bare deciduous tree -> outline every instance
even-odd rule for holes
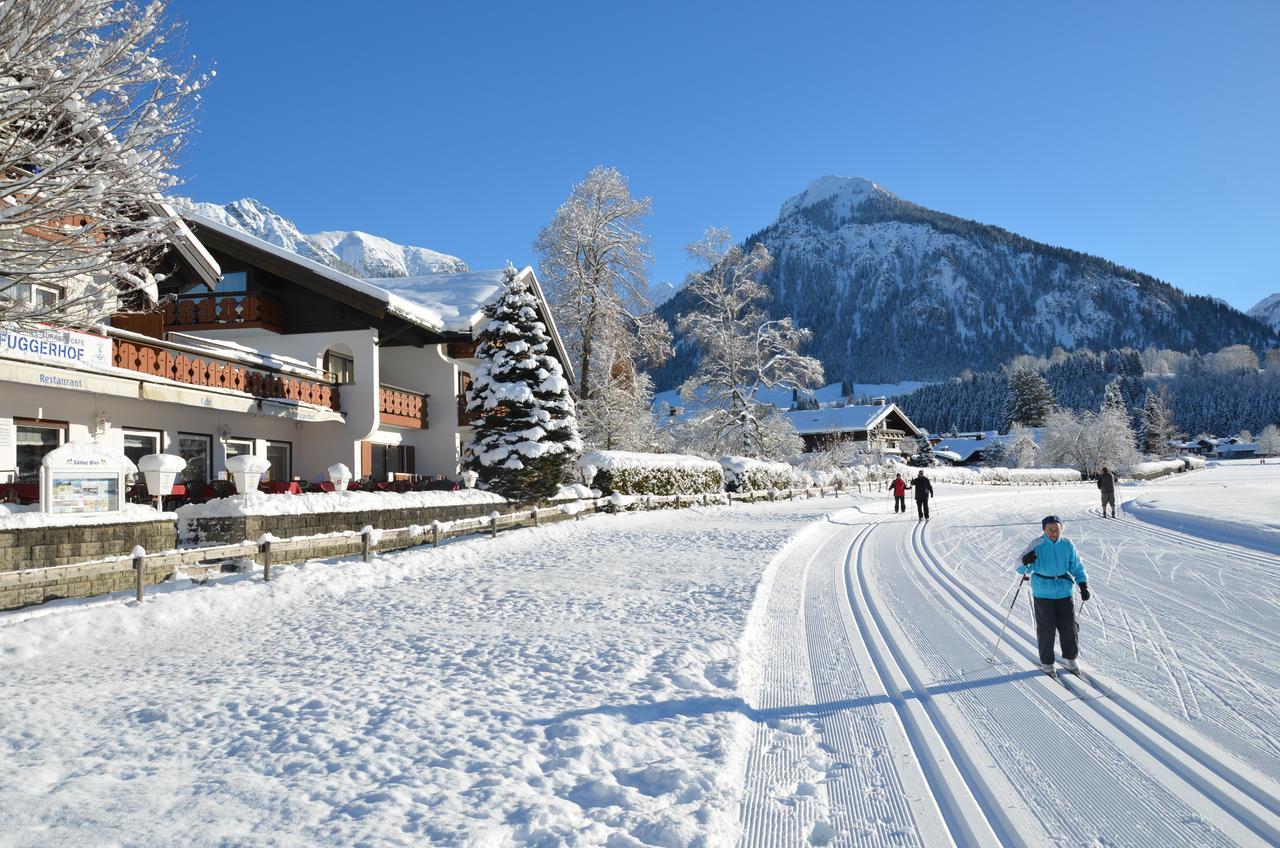
[[[141,6],[129,0],[25,0],[0,3],[0,250],[0,320],[24,327],[41,321],[81,327],[103,320],[115,307],[119,292],[155,292],[152,268],[174,233],[176,219],[157,199],[175,184],[175,156],[192,124],[197,93],[208,78],[177,64],[175,27],[164,22],[164,1]]]
[[[822,384],[823,368],[818,360],[798,353],[800,346],[811,338],[811,331],[793,326],[790,318],[769,321],[761,305],[770,295],[759,279],[773,261],[765,245],[757,244],[749,252],[734,243],[726,230],[713,228],[689,248],[690,255],[707,263],[708,270],[696,275],[689,285],[696,307],[680,319],[680,328],[699,348],[700,358],[696,371],[680,388],[686,400],[704,405],[710,412],[709,424],[727,452],[741,451],[743,455],[782,458],[777,452],[796,446],[797,441],[780,438],[777,429],[782,420],[771,407],[756,400],[757,390],[779,386],[800,388]]]
[[[1105,407],[1099,414],[1087,411],[1078,414],[1057,407],[1046,416],[1039,459],[1042,465],[1049,466],[1064,464],[1078,467],[1086,477],[1094,477],[1103,466],[1121,470],[1127,469],[1140,458],[1134,446],[1135,438],[1127,414],[1113,408]]]
[[[642,233],[643,219],[651,213],[649,198],[632,198],[627,181],[615,168],[596,167],[577,185],[533,246],[543,257],[539,268],[566,344],[578,370],[577,394],[584,440],[595,445],[620,441],[620,430],[606,426],[617,423],[619,416],[601,408],[626,385],[611,385],[633,380],[639,365],[661,363],[670,351],[671,334],[665,322],[651,312],[652,303],[647,299],[648,238]],[[647,403],[641,414],[648,415]]]

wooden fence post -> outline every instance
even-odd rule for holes
[[[271,566],[272,562],[271,543],[270,538],[261,542],[259,547],[263,558],[263,572],[264,582],[269,582],[271,578]]]
[[[540,527],[540,520],[538,507],[535,504],[531,509],[531,516],[534,527]]]
[[[432,527],[433,547],[438,547],[440,543],[441,531],[441,522],[437,519],[433,520]]]
[[[144,600],[145,562],[145,550],[138,546],[134,550],[133,563],[136,579],[136,601],[141,604]]]
[[[371,536],[371,528],[367,526],[361,530],[362,542],[362,558],[365,563],[370,562]]]
[[[498,524],[499,514],[497,511],[493,511],[490,515],[491,529],[491,538],[496,538],[498,530]]]

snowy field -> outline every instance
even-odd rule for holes
[[[1261,465],[1257,459],[1225,461],[1212,468],[1211,485],[1206,485],[1199,475],[1178,475],[1153,481],[1145,491],[1122,489],[1136,495],[1126,507],[1135,518],[1182,532],[1253,548],[1263,552],[1280,555],[1280,457]]]
[[[888,497],[814,500],[592,518],[382,557],[375,562],[327,561],[286,568],[270,585],[239,575],[202,588],[164,587],[138,608],[121,596],[0,613],[0,845],[1064,845],[1263,845],[1280,843],[1279,666],[1280,552],[1230,544],[1232,525],[1274,519],[1280,467],[1237,464],[1120,488],[1121,519],[1102,519],[1092,485],[1021,489],[939,486],[930,523],[893,515]],[[1016,602],[1000,651],[992,648],[1015,587],[1013,559],[1050,511],[1061,516],[1089,571],[1094,597],[1080,613],[1081,657],[1088,676],[1055,681],[1037,672],[1025,589]],[[1154,511],[1200,515],[1197,536],[1131,517]]]

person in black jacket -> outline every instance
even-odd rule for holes
[[[1103,466],[1097,480],[1097,486],[1101,493],[1102,509],[1103,518],[1107,517],[1107,506],[1110,505],[1111,517],[1115,519],[1115,495],[1116,475],[1105,466]]]
[[[918,520],[929,520],[929,499],[933,494],[933,488],[929,479],[925,476],[925,472],[921,470],[916,478],[911,481],[918,513]]]

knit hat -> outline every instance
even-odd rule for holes
[[[1061,520],[1055,515],[1050,515],[1042,518],[1042,530],[1050,524],[1061,524]]]

